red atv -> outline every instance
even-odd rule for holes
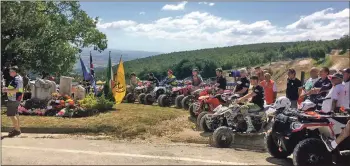
[[[177,97],[181,95],[186,95],[190,94],[191,89],[192,87],[191,82],[186,82],[186,85],[184,86],[173,87],[170,93],[166,93],[159,96],[158,101],[158,105],[162,107],[168,107],[175,104],[175,105],[179,105],[179,104],[182,99],[182,97],[180,101]],[[183,84],[183,82],[179,83],[177,84]]]

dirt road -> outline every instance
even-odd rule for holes
[[[2,141],[2,164],[7,165],[50,165],[54,164],[65,165],[97,165],[134,164],[151,165],[170,164],[174,165],[181,164],[191,165],[195,164],[206,165],[291,165],[290,159],[284,160],[277,160],[270,157],[267,153],[250,151],[241,149],[221,149],[210,147],[206,145],[188,144],[167,144],[137,143],[100,140],[93,140],[78,138],[38,138],[27,136],[18,138],[4,138]]]

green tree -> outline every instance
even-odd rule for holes
[[[350,49],[350,37],[349,35],[345,35],[341,38],[340,38],[337,44],[338,48],[341,48],[342,50],[341,54],[342,52],[342,54],[346,52],[347,49]]]
[[[101,51],[107,47],[107,43],[106,36],[97,30],[96,26],[98,18],[92,18],[87,15],[85,11],[81,10],[79,2],[67,1],[37,1],[33,2],[25,1],[2,1],[1,4],[1,47],[2,53],[1,55],[2,65],[7,62],[17,64],[23,69],[39,72],[44,71],[52,73],[66,74],[72,70],[77,58],[76,56],[79,52],[81,48],[88,47]]]

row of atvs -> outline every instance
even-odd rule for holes
[[[234,139],[234,133],[240,133],[244,135],[247,128],[247,120],[246,116],[248,114],[256,132],[265,133],[265,142],[266,148],[271,155],[276,158],[286,158],[293,153],[293,165],[332,165],[333,162],[339,165],[350,165],[350,138],[348,138],[338,145],[337,149],[332,152],[328,152],[325,145],[320,138],[320,134],[335,139],[345,127],[347,122],[350,118],[350,110],[342,110],[336,113],[328,114],[323,114],[319,105],[326,99],[317,99],[307,100],[301,104],[301,108],[297,109],[291,109],[289,99],[285,97],[278,98],[273,106],[265,105],[263,109],[252,111],[242,111],[244,106],[234,101],[240,97],[229,90],[223,91],[218,91],[214,84],[206,84],[201,87],[194,89],[189,82],[185,82],[185,86],[173,88],[161,83],[159,87],[147,88],[152,86],[146,83],[134,89],[133,93],[129,93],[126,97],[126,102],[134,102],[136,99],[136,94],[139,93],[138,98],[139,103],[151,105],[156,102],[162,107],[174,105],[178,108],[182,108],[189,110],[191,117],[196,118],[196,122],[199,128],[206,132],[213,132],[212,138],[213,142],[216,147],[225,148],[230,147]]]

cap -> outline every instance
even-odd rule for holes
[[[217,68],[216,71],[222,72],[223,71],[222,68]]]
[[[343,75],[339,73],[336,73],[332,75],[331,78],[338,78],[342,79],[343,77]]]
[[[343,70],[343,72],[350,73],[350,68],[347,68]]]
[[[198,72],[198,69],[197,68],[193,68],[192,71],[194,71]]]

